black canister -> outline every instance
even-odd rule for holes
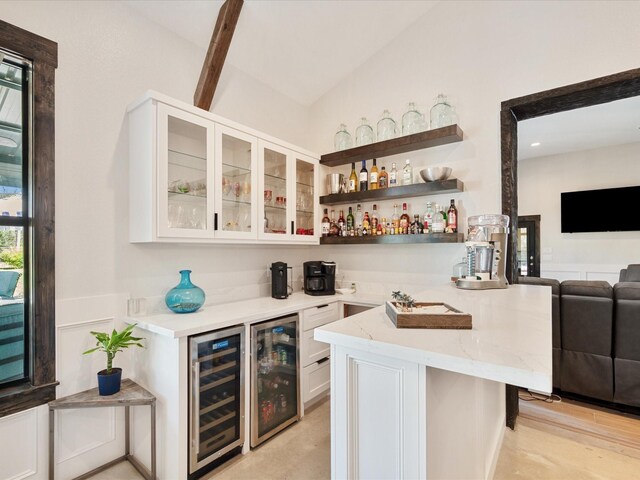
[[[288,268],[286,263],[282,262],[275,262],[270,266],[272,281],[272,297],[278,299],[286,299],[288,296]]]

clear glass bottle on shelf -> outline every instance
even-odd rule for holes
[[[445,228],[444,223],[444,218],[442,210],[438,204],[435,204],[435,213],[433,214],[432,233],[443,233]]]
[[[397,127],[396,123],[391,116],[389,111],[385,109],[382,115],[382,118],[378,121],[377,126],[377,137],[378,141],[382,141],[392,139],[396,137]]]
[[[434,105],[430,111],[430,128],[433,129],[443,127],[454,124],[457,121],[454,109],[445,95],[439,94],[435,101]]]
[[[403,115],[402,120],[402,135],[408,135],[420,132],[425,129],[425,122],[424,115],[418,111],[418,110],[414,102],[409,103],[407,112]]]
[[[366,118],[362,116],[361,123],[356,130],[356,146],[371,144],[375,141],[373,129]]]
[[[409,185],[413,184],[413,169],[410,162],[410,159],[406,159],[406,163],[404,169],[403,167],[402,180],[402,185]]]
[[[336,151],[339,151],[351,148],[353,145],[352,137],[349,133],[345,124],[340,124],[337,132],[334,137],[334,146]]]
[[[358,236],[362,235],[363,219],[363,215],[360,204],[357,205],[355,220],[355,228],[356,236]]]
[[[400,216],[399,216],[397,211],[398,205],[394,203],[394,212],[392,218],[392,234],[399,234],[400,232]]]
[[[396,166],[396,162],[392,163],[392,168],[388,175],[389,183],[388,181],[389,187],[394,187],[398,186],[398,174]]]
[[[423,217],[423,223],[424,233],[432,233],[433,215],[434,215],[433,206],[431,202],[427,202],[427,207],[425,213]]]

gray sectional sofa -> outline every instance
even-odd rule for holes
[[[612,288],[608,282],[571,280],[560,282],[551,279],[520,277],[518,283],[550,286],[552,290],[552,314],[553,384],[554,390],[570,393],[627,406],[640,407],[640,265],[631,265],[620,272],[620,281]]]

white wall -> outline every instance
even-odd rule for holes
[[[518,195],[520,215],[541,215],[541,276],[561,279],[580,279],[617,281],[620,269],[631,263],[637,263],[640,249],[640,233],[634,232],[561,233],[560,196],[561,192],[640,185],[640,143],[632,143],[589,150],[521,160],[518,166]],[[631,205],[625,205],[623,214],[633,214]],[[611,214],[616,215],[617,206],[611,205]]]
[[[6,2],[0,8],[0,19],[59,42],[59,66],[56,73],[56,272],[58,379],[62,382],[57,394],[66,395],[95,385],[95,372],[102,368],[100,356],[84,357],[80,354],[90,343],[89,329],[111,329],[125,304],[127,291],[134,296],[162,295],[178,282],[180,268],[193,268],[193,281],[210,293],[209,301],[255,296],[268,293],[267,264],[278,259],[290,263],[300,276],[302,262],[316,255],[309,247],[206,246],[134,245],[128,243],[128,128],[125,107],[148,89],[153,89],[190,103],[206,52],[156,25],[119,2]],[[307,148],[308,110],[227,64],[224,70],[211,109],[216,113]],[[95,467],[123,450],[120,412],[106,411],[66,412],[60,416],[57,478],[69,478]],[[0,419],[0,478],[47,478],[46,407],[41,407],[18,415]],[[121,354],[115,363],[125,364],[127,356]],[[17,462],[13,460],[17,452],[25,452]],[[24,432],[16,437],[14,431]]]
[[[418,165],[450,165],[454,175],[465,182],[465,193],[443,198],[457,198],[461,201],[460,217],[483,213],[500,213],[500,101],[638,67],[638,59],[632,46],[640,44],[640,2],[558,2],[450,1],[440,2],[408,29],[312,106],[312,129],[317,133],[311,148],[324,154],[333,150],[333,136],[339,123],[345,122],[353,134],[359,118],[365,116],[376,123],[384,108],[389,108],[398,122],[412,100],[428,108],[439,92],[451,95],[460,117],[459,123],[465,134],[465,141],[400,157],[400,161],[409,156]],[[463,252],[461,245],[423,245],[419,246],[378,246],[328,250],[331,256],[341,259],[343,271],[364,277],[371,275],[399,283],[408,275],[446,280]],[[392,267],[393,273],[381,274],[381,264]],[[428,198],[424,197],[419,200],[420,212]],[[392,159],[381,159],[388,168]]]

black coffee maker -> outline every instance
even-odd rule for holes
[[[272,282],[272,297],[278,299],[286,299],[291,292],[288,281],[288,271],[292,267],[288,267],[286,263],[282,262],[275,262],[270,266]]]
[[[304,292],[309,295],[317,296],[326,295],[335,295],[335,276],[336,266],[335,262],[317,261],[309,261],[303,263],[304,277]]]

